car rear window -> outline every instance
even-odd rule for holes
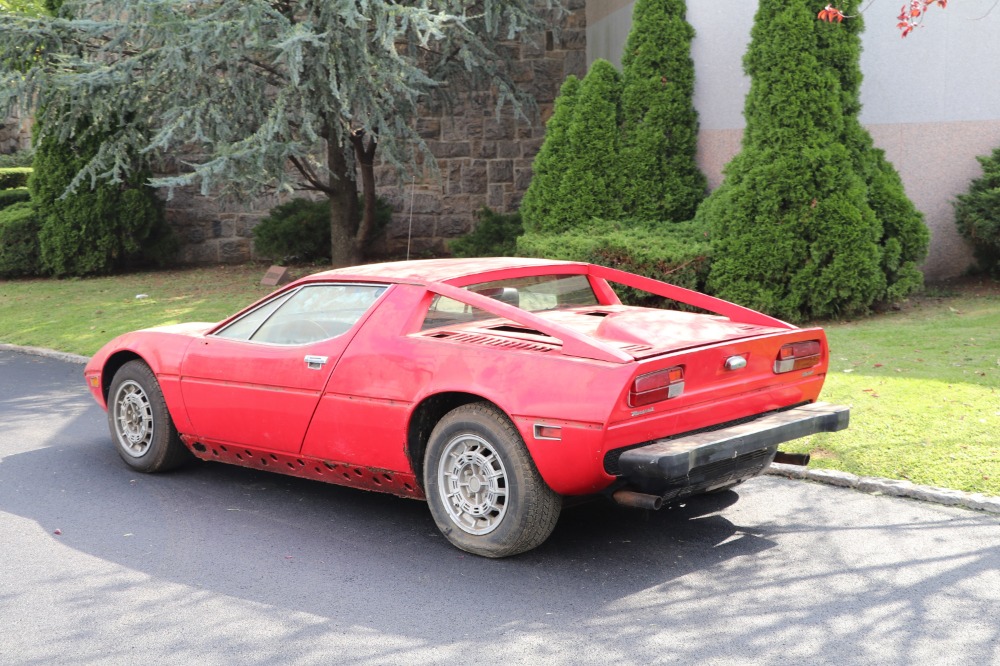
[[[465,286],[467,290],[531,312],[535,312],[581,306],[591,306],[600,304],[586,275],[543,275],[492,281]],[[443,296],[435,296],[432,300],[421,330],[427,330],[444,326],[494,319],[496,315]]]
[[[582,306],[593,306],[599,303],[587,276],[578,274],[570,275],[560,275],[556,274],[507,279],[469,285],[465,288],[476,293],[490,297],[531,312]]]

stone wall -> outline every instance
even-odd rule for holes
[[[0,123],[0,154],[9,154],[30,148],[31,134],[30,120],[22,126],[22,123],[19,111],[15,108],[9,118]]]
[[[421,257],[446,254],[446,241],[471,231],[478,211],[485,205],[499,212],[515,212],[531,179],[531,163],[544,138],[544,124],[551,114],[554,100],[566,76],[586,74],[586,21],[583,0],[568,0],[569,13],[559,30],[541,32],[512,50],[516,81],[535,96],[539,112],[532,122],[517,121],[508,113],[497,119],[494,102],[489,95],[471,95],[451,109],[427,110],[418,120],[418,129],[436,160],[438,172],[407,186],[399,187],[394,169],[382,167],[377,170],[379,195],[393,204],[394,214],[384,241],[376,245],[378,255],[390,258]],[[177,232],[182,245],[180,260],[184,263],[242,262],[253,258],[251,230],[279,200],[268,198],[241,203],[223,202],[179,189],[167,204],[167,219]]]
[[[407,256],[408,239],[410,257],[446,254],[446,241],[472,231],[476,212],[485,206],[499,212],[515,212],[531,180],[531,164],[544,139],[544,125],[552,113],[554,101],[565,78],[571,74],[581,77],[586,73],[586,21],[583,0],[568,3],[570,11],[559,31],[547,31],[527,40],[513,52],[517,82],[532,94],[538,103],[538,116],[532,122],[516,121],[510,114],[497,119],[494,101],[488,95],[473,96],[463,105],[433,113],[427,112],[418,122],[418,129],[434,156],[439,170],[439,175],[400,189],[395,186],[395,173],[388,168],[378,173],[381,195],[392,203],[394,210],[393,222],[387,231],[384,254],[393,257]]]

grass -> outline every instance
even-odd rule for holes
[[[826,325],[831,351],[831,369],[824,387],[823,400],[852,406],[851,427],[846,433],[822,434],[782,447],[792,451],[813,453],[811,466],[837,469],[861,475],[911,480],[915,483],[1000,495],[1000,290],[985,293],[920,299],[903,311],[886,314],[853,323]]]
[[[818,435],[781,447],[786,450],[813,453],[811,466],[838,469],[861,475],[911,480],[916,483],[1000,495],[1000,285],[993,283],[975,287],[937,288],[898,311],[851,322],[825,325],[832,350],[831,369],[821,399],[852,406],[852,424],[847,432]],[[115,335],[139,328],[189,321],[218,321],[271,291],[259,285],[265,266],[237,266],[154,272],[92,279],[0,281],[0,341],[90,355]]]
[[[0,342],[49,348],[89,356],[110,339],[127,331],[155,326],[193,321],[218,321],[269,293],[274,288],[259,286],[267,267],[248,265],[150,272],[110,277],[81,279],[0,281]]]

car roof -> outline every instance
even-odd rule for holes
[[[537,268],[562,267],[586,267],[586,263],[533,258],[492,257],[486,258],[413,260],[372,264],[348,267],[326,271],[309,276],[306,280],[345,279],[372,279],[380,281],[424,284],[428,282],[450,282],[471,276],[499,271]]]

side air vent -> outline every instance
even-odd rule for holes
[[[630,354],[642,353],[650,351],[654,348],[650,345],[638,344],[628,344],[630,345],[625,345],[619,348],[623,351]]]
[[[542,336],[549,337],[544,333],[534,329],[524,327],[509,325],[499,325],[497,326],[489,327],[489,330],[504,332]]]
[[[503,349],[545,352],[550,352],[559,350],[559,345],[534,342],[475,333],[439,332],[427,337],[444,338],[454,342],[469,344],[474,344]]]

